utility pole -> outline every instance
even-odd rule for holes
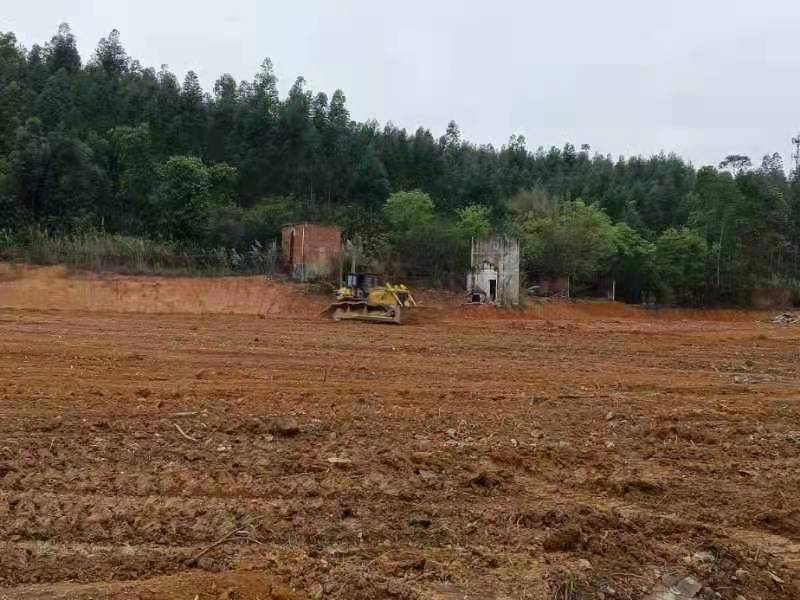
[[[792,155],[794,162],[794,173],[800,173],[800,135],[799,135],[792,138],[792,144],[794,148]]]

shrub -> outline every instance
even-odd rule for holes
[[[263,273],[272,270],[277,260],[277,248],[275,244],[266,247],[255,241],[247,251],[222,247],[204,249],[135,237],[94,232],[62,236],[55,236],[40,228],[29,228],[13,236],[6,232],[0,232],[0,255],[3,259],[34,264],[64,264],[72,268],[95,271],[111,271],[135,274],[172,274],[221,275],[241,273]]]

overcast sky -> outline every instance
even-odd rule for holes
[[[696,164],[717,163],[728,153],[745,153],[757,160],[766,152],[780,151],[789,163],[791,137],[800,129],[800,3],[796,0],[674,0],[658,3],[647,0],[528,0],[402,0],[306,0],[302,2],[260,0],[26,0],[2,0],[0,30],[13,31],[24,46],[48,41],[62,21],[71,23],[85,61],[100,38],[116,27],[129,54],[149,67],[166,63],[181,79],[188,69],[196,70],[207,90],[224,71],[238,79],[251,79],[263,57],[273,58],[283,95],[298,75],[303,75],[313,91],[345,90],[353,119],[372,118],[410,129],[423,125],[439,136],[452,118],[460,125],[463,136],[474,142],[502,145],[513,132],[526,135],[529,147],[586,143],[603,154],[622,155],[676,151]]]

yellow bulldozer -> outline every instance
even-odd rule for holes
[[[396,285],[383,281],[379,276],[363,273],[347,273],[345,285],[335,291],[335,301],[322,313],[329,315],[336,321],[347,320],[356,320],[400,324],[407,320],[409,310],[417,306],[415,301],[409,289],[403,284]]]

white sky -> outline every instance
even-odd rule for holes
[[[728,153],[745,153],[758,162],[764,153],[778,151],[789,161],[790,139],[800,128],[800,82],[793,83],[800,69],[797,35],[800,30],[800,3],[796,0],[675,0],[657,3],[646,0],[567,0],[563,1],[457,0],[307,0],[303,2],[243,0],[220,2],[173,0],[1,0],[0,30],[14,32],[24,46],[47,42],[62,21],[71,23],[85,61],[103,36],[116,27],[129,54],[149,67],[167,63],[181,80],[188,69],[197,71],[206,90],[226,71],[238,79],[251,79],[264,56],[273,58],[284,95],[298,74],[304,76],[313,91],[345,90],[353,119],[389,121],[412,130],[422,124],[439,136],[453,118],[469,141],[502,145],[513,132],[526,135],[529,147],[589,143],[595,151],[616,155],[675,151],[697,164],[717,163]]]

